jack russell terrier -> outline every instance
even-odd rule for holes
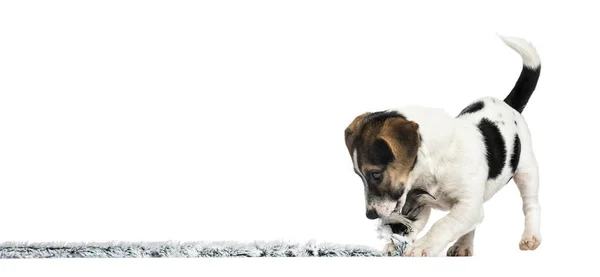
[[[447,251],[448,256],[473,256],[473,243],[476,226],[481,223],[484,217],[483,205],[512,179],[521,193],[525,223],[520,245],[520,250],[534,250],[541,244],[540,223],[540,205],[538,199],[539,175],[528,126],[521,114],[536,87],[541,71],[540,59],[533,45],[521,38],[501,37],[504,43],[522,57],[523,65],[521,73],[512,90],[504,100],[488,97],[483,97],[472,102],[456,116],[451,116],[439,109],[416,106],[408,106],[358,115],[345,130],[345,142],[353,163],[355,173],[363,180],[367,219],[380,219],[382,225],[393,226],[393,233],[402,235],[411,244],[403,251],[402,256],[439,256],[450,243],[455,242]],[[427,233],[417,240],[417,236],[426,225],[432,208],[449,212],[433,225]],[[388,243],[383,250],[389,253],[394,246]]]

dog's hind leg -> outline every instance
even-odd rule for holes
[[[520,161],[514,176],[514,180],[520,192],[522,199],[522,207],[525,219],[524,230],[519,246],[520,250],[534,250],[541,244],[541,234],[540,230],[541,218],[541,207],[538,199],[539,181],[539,172],[537,163],[533,152],[523,153]]]
[[[473,249],[475,230],[473,230],[459,238],[448,250],[447,252],[447,256],[473,256]]]

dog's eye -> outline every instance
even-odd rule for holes
[[[377,181],[380,180],[382,176],[381,173],[382,172],[373,171],[375,172],[371,172],[371,177],[374,178],[372,179]]]

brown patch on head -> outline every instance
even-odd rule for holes
[[[352,152],[352,147],[361,126],[362,121],[366,116],[371,114],[367,112],[357,116],[345,130],[345,141],[349,152]]]
[[[391,185],[396,186],[401,183],[407,183],[408,175],[412,170],[417,157],[418,150],[420,145],[419,129],[419,125],[412,121],[407,120],[403,118],[391,118],[386,121],[380,131],[379,136],[388,143],[395,158],[393,162],[389,164],[388,170],[396,184]]]
[[[355,118],[345,131],[346,145],[351,156],[356,152],[356,165],[365,181],[368,206],[377,206],[376,202],[388,202],[387,207],[390,201],[397,201],[403,194],[405,185],[408,179],[408,175],[413,168],[420,143],[418,124],[407,119],[399,113],[391,111],[364,113]]]

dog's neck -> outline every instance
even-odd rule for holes
[[[449,158],[453,156],[452,149],[452,144],[455,143],[456,119],[440,109],[430,108],[414,106],[396,109],[410,120],[419,124],[419,131],[422,140],[419,149],[416,163],[413,169],[409,175],[409,182],[411,189],[420,188],[434,194],[440,166],[448,162]]]

